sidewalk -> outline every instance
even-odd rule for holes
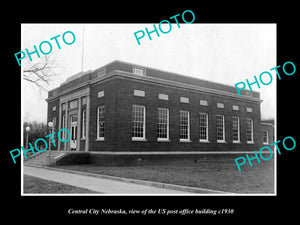
[[[74,186],[95,191],[98,192],[108,194],[192,194],[192,193],[164,188],[160,188],[146,185],[130,183],[118,181],[96,177],[86,176],[78,174],[71,173],[45,169],[46,168],[41,168],[28,166],[24,166],[23,170],[24,174],[40,178]]]

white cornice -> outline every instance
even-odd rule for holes
[[[102,77],[91,81],[92,84],[96,83],[102,80],[112,76],[119,76],[131,79],[155,83],[161,85],[166,85],[175,87],[183,89],[187,89],[197,91],[199,91],[212,94],[235,98],[241,100],[260,102],[262,102],[262,100],[261,99],[249,96],[240,96],[237,94],[229,92],[213,89],[203,87],[199,87],[199,86],[182,83],[174,81],[171,81],[163,79],[147,76],[142,76],[136,75],[132,73],[127,72],[118,70],[115,70]]]
[[[157,84],[161,86],[170,86],[182,89],[185,89],[217,95],[229,97],[244,101],[248,101],[257,102],[261,103],[263,101],[261,99],[249,96],[240,96],[237,94],[229,92],[203,87],[172,81],[167,80],[148,76],[142,76],[136,75],[132,73],[127,72],[118,70],[114,70],[99,78],[94,79],[79,85],[74,86],[61,91],[62,92],[57,95],[46,99],[46,101],[50,101],[58,97],[66,94],[71,91],[73,91],[86,85],[91,84],[93,85],[100,82],[107,81],[107,79],[111,79],[115,77],[119,77],[136,80],[143,82],[149,82]]]

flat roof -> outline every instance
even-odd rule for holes
[[[81,84],[90,82],[98,79],[97,72],[105,68],[106,70],[106,74],[111,74],[112,71],[125,72],[121,74],[127,74],[134,76],[132,68],[134,66],[146,69],[146,76],[138,76],[147,80],[147,78],[151,78],[172,83],[184,84],[185,88],[192,87],[196,87],[203,88],[203,90],[211,90],[211,92],[222,92],[232,93],[229,95],[236,95],[236,97],[239,97],[236,90],[234,86],[218,83],[202,79],[191,77],[184,75],[172,72],[170,72],[146,66],[130,63],[118,60],[115,60],[111,62],[94,70],[84,71],[86,72],[80,72],[68,78],[57,88],[51,90],[48,94],[48,98],[50,98],[58,95],[66,89],[72,88],[72,85],[77,86],[80,82]],[[240,98],[245,97],[260,99],[260,95],[259,92],[250,92],[250,90],[243,90]]]

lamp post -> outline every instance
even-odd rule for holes
[[[52,133],[53,123],[54,122],[48,122],[49,130],[49,134],[51,134]],[[50,159],[51,149],[51,144],[50,135],[49,138],[49,147],[48,156]]]
[[[28,149],[28,134],[30,130],[30,127],[28,126],[24,129],[26,129],[26,149]]]

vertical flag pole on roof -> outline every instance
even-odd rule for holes
[[[83,66],[84,52],[84,26],[83,24],[82,31],[82,57],[81,68],[81,72],[83,72]]]

